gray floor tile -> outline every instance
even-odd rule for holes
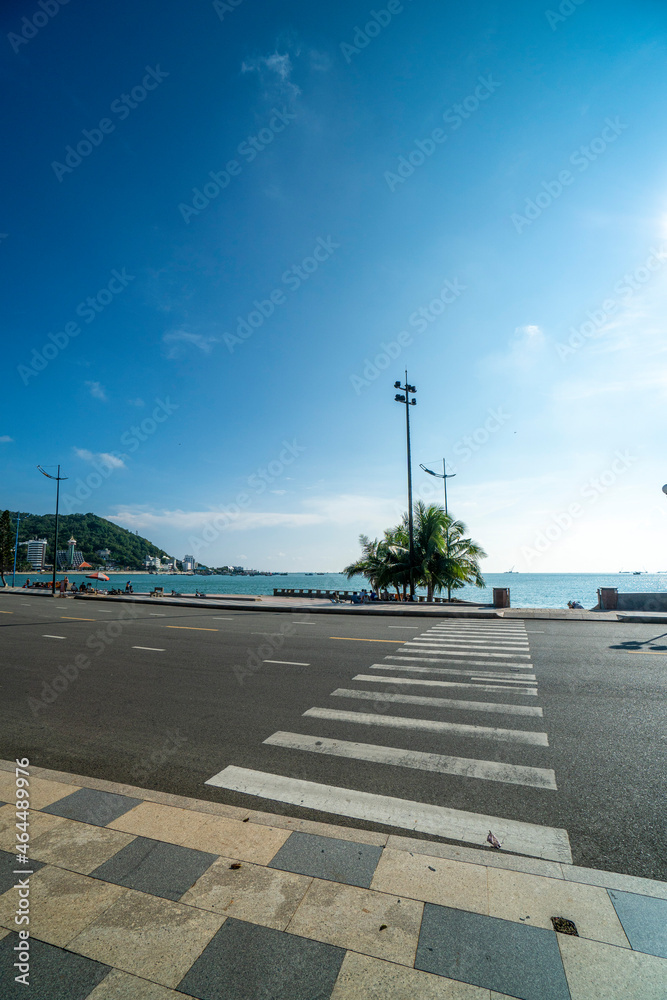
[[[229,917],[177,987],[180,991],[203,1000],[329,1000],[345,954],[343,949]]]
[[[82,788],[41,810],[47,813],[98,826],[105,826],[142,802],[143,800],[93,789]]]
[[[28,997],[32,1000],[85,1000],[96,986],[111,972],[110,967],[30,937],[30,971],[28,987],[15,982],[16,971],[13,966],[16,959],[14,948],[18,943],[18,936],[13,933],[0,940],[0,981],[2,985],[2,1000],[14,1000]]]
[[[91,873],[93,877],[164,898],[176,901],[200,878],[216,859],[217,855],[141,837],[137,837]]]
[[[634,893],[608,889],[608,892],[632,949],[667,959],[667,900],[648,897]]]
[[[30,863],[25,865],[17,862],[17,855],[10,852],[0,851],[0,894],[6,892],[16,884],[17,879],[27,877],[22,874],[15,874],[14,871],[25,870],[36,872],[45,865],[41,862],[30,860]]]
[[[526,1000],[571,1000],[555,933],[549,930],[470,912],[426,903],[415,963],[415,968]]]
[[[296,832],[293,832],[271,861],[270,867],[365,888],[369,888],[382,852],[382,848],[349,841]]]

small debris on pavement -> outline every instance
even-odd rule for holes
[[[232,863],[229,867],[230,869],[235,870],[239,869],[242,867],[240,863]]]
[[[499,849],[501,848],[501,844],[495,836],[490,830],[487,838],[487,842],[494,848]]]
[[[579,936],[576,926],[572,921],[562,917],[552,917],[551,921],[555,931],[559,933],[575,936]]]

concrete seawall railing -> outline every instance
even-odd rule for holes
[[[647,593],[636,592],[626,593],[619,593],[616,588],[598,588],[599,606],[602,610],[636,611],[667,612],[667,592]]]
[[[340,600],[350,600],[354,593],[359,593],[359,591],[341,590],[324,590],[289,588],[273,588],[273,597],[287,597],[331,599],[337,594]],[[441,597],[434,597],[431,603],[440,604],[448,604],[447,598]],[[394,603],[398,601],[395,593],[388,593],[388,601]],[[426,596],[421,595],[416,598],[416,603],[428,603]],[[509,606],[509,593],[508,591],[507,604],[501,606]],[[458,601],[455,603],[468,603]]]

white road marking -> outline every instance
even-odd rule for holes
[[[491,671],[475,669],[468,670],[437,666],[429,666],[399,663],[377,663],[369,665],[369,669],[384,670],[399,670],[412,673],[464,675],[479,678],[487,678],[497,680],[509,680],[513,683],[523,684],[527,681],[536,681],[536,676],[532,673],[502,672],[496,669]]]
[[[437,707],[504,714],[513,714],[534,717],[543,717],[543,708],[535,706],[524,706],[496,703],[490,703],[415,695],[398,694],[386,692],[358,689],[349,689],[339,688],[332,692],[332,696],[346,697],[377,702],[390,702],[422,705],[436,708]]]
[[[421,626],[417,625],[411,626],[401,626],[389,625],[388,628],[403,629],[414,630],[412,631],[418,630]]]
[[[45,637],[57,639],[66,639],[67,637],[53,635],[43,634],[42,638],[43,637]]]
[[[443,675],[459,675],[479,679],[499,680],[508,681],[514,684],[525,684],[526,680],[536,681],[536,676],[532,674],[514,674],[506,672],[481,670],[477,669],[464,669],[409,665],[391,664],[370,664],[369,669],[386,670],[403,670],[407,672]]]
[[[282,661],[267,659],[262,661],[265,663],[271,663],[276,664],[289,665],[310,666],[310,663],[301,662],[293,661]]]
[[[132,646],[133,649],[145,650],[150,651],[165,651],[165,649],[161,648],[150,647],[136,646]]]
[[[445,647],[457,646],[482,651],[494,649],[497,650],[507,650],[528,651],[530,647],[528,642],[522,643],[501,643],[496,640],[478,640],[470,641],[458,639],[442,639],[430,637],[415,636],[409,641],[417,643]]]
[[[394,677],[387,678],[379,676],[359,674],[351,679],[369,682],[413,685],[466,688],[481,691],[486,691],[508,693],[523,695],[537,696],[537,687],[516,688],[505,686],[500,682],[493,685],[485,685],[473,683]]]
[[[211,621],[212,620],[234,620],[234,618],[232,617],[212,617]]]
[[[529,649],[529,641],[525,641],[515,640],[511,642],[494,639],[466,639],[450,637],[445,638],[423,635],[411,637],[407,642],[423,643],[444,646],[461,646],[469,648],[500,649]]]
[[[484,655],[489,658],[502,658],[515,657],[520,658],[522,657],[529,658],[529,653],[524,654],[520,652],[487,652],[483,650],[469,651],[465,651],[461,649],[453,649],[452,652],[456,652],[457,656],[475,656]],[[404,646],[413,650],[420,649],[425,652],[442,653],[449,652],[449,649],[432,647],[430,650],[426,647],[413,642],[407,641]]]
[[[163,617],[167,615],[164,613],[149,613],[149,616],[156,616]]]
[[[549,746],[546,733],[469,725],[442,721],[380,715],[376,714],[314,707],[303,713],[304,717],[312,717],[332,721],[358,723],[365,725],[374,725],[383,727],[400,728],[441,733],[451,733],[474,738],[481,738],[504,742],[515,742],[541,746]]]
[[[531,767],[415,751],[342,740],[284,732],[276,732],[264,741],[265,744],[335,756],[417,769],[427,771],[555,790],[557,789],[554,771],[550,769]]]
[[[318,811],[427,834],[479,846],[484,846],[489,829],[493,830],[505,849],[518,854],[572,864],[572,857],[566,830],[463,811],[345,788],[337,787],[239,767],[230,765],[208,780],[206,784]]]
[[[457,656],[448,656],[439,658],[434,656],[420,656],[414,655],[406,656],[398,654],[387,654],[384,659],[391,660],[421,663],[457,665]],[[501,662],[503,663],[481,660],[472,660],[461,658],[460,666],[464,666],[491,667],[496,668],[501,667],[515,671],[524,670],[532,670],[534,665],[530,662],[523,663]]]

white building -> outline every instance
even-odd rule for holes
[[[189,572],[194,571],[197,567],[197,563],[195,559],[194,555],[190,555],[186,554],[183,558],[182,563],[182,567],[184,572]]]
[[[40,539],[38,540],[30,540],[27,544],[27,559],[31,564],[34,570],[39,570],[43,568],[45,562],[47,543],[47,539]]]

